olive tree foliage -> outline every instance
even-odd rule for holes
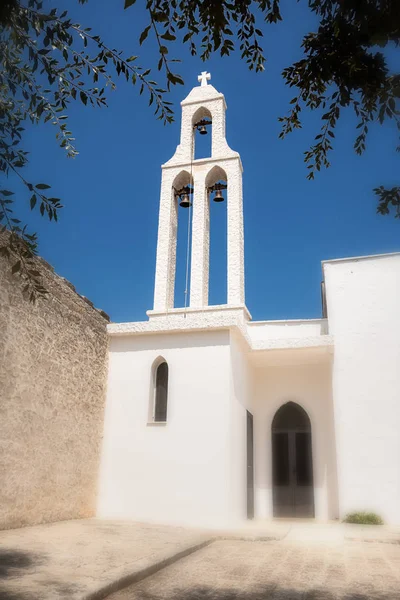
[[[392,120],[400,132],[400,73],[390,73],[384,51],[385,47],[398,47],[400,39],[400,0],[302,0],[318,18],[319,24],[316,31],[305,34],[301,46],[302,56],[298,61],[284,69],[282,75],[286,84],[296,93],[290,102],[288,114],[279,118],[282,125],[281,138],[302,127],[301,116],[305,109],[321,111],[321,129],[316,134],[314,143],[304,154],[309,179],[314,179],[315,172],[330,166],[329,155],[333,148],[334,130],[344,110],[353,109],[358,121],[354,144],[355,152],[360,155],[364,152],[370,125],[376,122],[382,124],[386,120]],[[140,37],[142,42],[153,30],[160,52],[159,69],[165,67],[168,76],[168,57],[171,44],[177,46],[176,41],[190,44],[191,53],[207,60],[213,52],[219,51],[222,57],[236,49],[251,70],[264,71],[266,59],[261,44],[267,29],[266,25],[281,22],[280,0],[227,0],[206,2],[199,0],[148,0],[146,5],[150,21]],[[374,189],[378,201],[377,212],[383,215],[393,212],[396,218],[400,218],[400,185],[387,189],[382,185]],[[125,9],[137,5],[137,0],[125,0]],[[400,151],[400,144],[395,149]]]
[[[75,140],[68,126],[68,106],[74,100],[85,106],[105,107],[107,91],[115,89],[115,78],[119,76],[138,86],[140,94],[147,94],[150,104],[154,104],[156,116],[165,123],[173,121],[172,109],[164,97],[171,84],[184,82],[169,71],[166,89],[162,89],[150,78],[150,69],[145,69],[137,65],[137,56],[123,57],[121,52],[108,46],[90,29],[72,21],[66,11],[55,8],[45,11],[41,0],[3,0],[0,10],[0,171],[4,177],[13,174],[18,176],[26,188],[28,201],[32,210],[39,210],[41,215],[56,222],[62,205],[60,199],[52,196],[49,183],[29,181],[24,177],[23,170],[28,161],[28,154],[23,148],[24,125],[28,120],[33,124],[48,122],[55,126],[57,142],[68,158],[75,158],[78,153],[75,147]],[[27,227],[15,214],[15,193],[0,183],[0,233],[3,232],[0,253],[10,259],[13,273],[18,273],[24,280],[24,293],[33,301],[37,296],[46,294],[34,258],[37,253],[37,235],[28,231]],[[82,4],[88,0],[77,0]]]
[[[105,107],[108,90],[114,90],[116,77],[120,77],[137,86],[140,93],[146,95],[158,118],[165,123],[173,121],[173,112],[166,95],[172,85],[183,84],[182,77],[174,71],[177,58],[170,58],[183,44],[189,45],[191,54],[199,54],[204,61],[217,52],[226,57],[236,50],[250,69],[261,73],[265,68],[266,58],[262,46],[262,38],[268,34],[268,27],[281,21],[280,0],[165,0],[124,0],[127,18],[144,6],[149,19],[137,42],[137,47],[146,42],[156,44],[159,52],[157,64],[149,66],[165,81],[160,87],[154,80],[150,68],[139,66],[137,56],[124,57],[120,51],[110,47],[90,29],[72,21],[64,9],[47,9],[41,0],[2,0],[0,11],[0,171],[5,175],[15,173],[25,185],[30,208],[53,220],[57,220],[62,201],[52,196],[49,183],[27,181],[22,172],[29,158],[22,146],[24,123],[50,122],[55,128],[58,143],[69,158],[73,158],[78,154],[73,136],[68,127],[68,106],[72,100],[85,106]],[[400,74],[389,72],[384,49],[390,46],[398,47],[400,34],[400,0],[302,0],[318,19],[317,31],[305,34],[299,54],[299,60],[282,72],[286,84],[294,90],[288,113],[280,118],[283,137],[302,126],[301,117],[304,110],[321,111],[321,126],[312,145],[304,154],[309,179],[313,179],[316,171],[328,166],[335,135],[334,130],[344,110],[353,110],[358,119],[354,148],[359,155],[365,150],[369,127],[376,122],[393,121],[400,132],[400,117],[398,106],[400,95]],[[44,292],[34,260],[37,249],[37,238],[14,214],[15,194],[0,185],[0,223],[9,233],[0,251],[12,260],[12,271],[21,275],[25,282],[25,291],[31,300]],[[382,185],[374,190],[377,195],[379,213],[400,215],[400,185],[387,189]],[[78,0],[82,5],[89,0]]]

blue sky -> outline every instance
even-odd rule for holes
[[[166,128],[156,119],[137,89],[121,80],[116,91],[110,94],[108,109],[85,109],[80,103],[70,106],[70,123],[80,155],[74,160],[67,160],[54,138],[56,130],[49,124],[27,129],[25,146],[32,154],[25,176],[36,182],[44,181],[52,185],[54,195],[61,198],[65,207],[57,224],[49,223],[24,208],[20,213],[40,235],[40,253],[63,276],[73,282],[78,291],[108,313],[113,321],[143,320],[147,309],[152,308],[156,249],[161,165],[172,156],[179,141],[180,115],[179,103],[197,83],[197,73],[206,69],[212,73],[212,84],[225,95],[227,103],[227,138],[231,147],[240,153],[244,167],[244,190],[246,303],[254,319],[284,319],[320,317],[321,259],[398,251],[400,247],[400,221],[377,215],[373,186],[398,184],[399,156],[395,151],[396,132],[393,126],[372,127],[365,156],[357,157],[353,150],[356,122],[350,113],[342,119],[337,129],[330,169],[320,173],[313,182],[307,181],[303,155],[319,129],[318,115],[304,113],[303,130],[278,141],[279,128],[278,117],[285,114],[293,94],[283,83],[280,71],[300,57],[300,42],[304,33],[314,28],[314,22],[303,4],[283,2],[284,23],[266,27],[264,49],[268,58],[264,74],[250,73],[237,55],[222,59],[216,56],[205,64],[178,47],[175,53],[185,61],[175,69],[185,78],[185,86],[174,87],[170,98],[175,104],[176,122]],[[120,48],[128,54],[140,54],[140,65],[156,65],[157,53],[151,40],[139,49],[137,40],[146,18],[139,7],[123,12],[123,1],[90,0],[87,6],[59,1],[53,5],[70,7],[74,19],[101,35],[110,46]],[[224,303],[226,295],[226,208],[225,204],[212,205],[210,303]],[[180,218],[176,298],[178,305],[183,305],[185,244],[182,238],[187,213]],[[400,68],[393,51],[389,56],[391,68]]]

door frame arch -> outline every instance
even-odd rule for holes
[[[280,405],[275,412],[271,424],[271,450],[272,472],[272,502],[273,516],[295,518],[299,517],[314,518],[315,512],[312,435],[312,423],[309,414],[299,402],[288,401]],[[286,410],[287,414],[282,415]],[[280,418],[281,422],[276,421]]]

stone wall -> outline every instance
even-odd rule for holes
[[[78,295],[71,284],[54,273],[53,269],[38,258],[38,266],[43,275],[43,282],[50,295],[33,305],[21,295],[22,283],[18,276],[12,276],[10,264],[0,256],[0,529],[4,529],[68,519],[92,517],[95,513],[98,474],[103,425],[107,362],[107,315],[97,309],[86,299]]]

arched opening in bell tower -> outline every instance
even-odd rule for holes
[[[163,165],[163,173],[160,205],[154,301],[154,311],[168,313],[169,309],[188,307],[195,310],[210,306],[244,306],[244,268],[242,186],[242,167],[239,154],[229,147],[225,133],[225,116],[226,106],[224,98],[214,87],[206,85],[211,76],[204,72],[199,79],[201,85],[194,88],[182,103],[182,118],[180,142],[173,157]],[[186,197],[183,203],[176,195],[171,199],[173,181],[184,172],[186,180],[179,185],[191,182],[193,189],[190,200]],[[206,152],[199,151],[200,135],[210,143]],[[208,134],[199,132],[203,126]]]
[[[209,222],[208,226],[209,234],[209,305],[216,305],[227,304],[227,190],[227,176],[224,170],[218,166],[214,166],[208,174],[205,181],[206,185],[206,191],[208,198],[208,212]]]
[[[193,136],[193,159],[210,158],[212,154],[212,116],[210,111],[204,107],[200,107],[194,114],[192,118]]]
[[[175,242],[172,243],[170,272],[174,271],[174,301],[173,306],[180,308],[185,307],[185,292],[187,285],[186,277],[188,272],[190,273],[190,250],[188,256],[188,229],[190,226],[191,211],[186,209],[182,209],[182,202],[193,202],[193,195],[190,190],[193,189],[193,179],[187,171],[183,169],[175,179],[172,188],[172,200],[174,204],[173,235]],[[189,299],[187,296],[187,305]]]

